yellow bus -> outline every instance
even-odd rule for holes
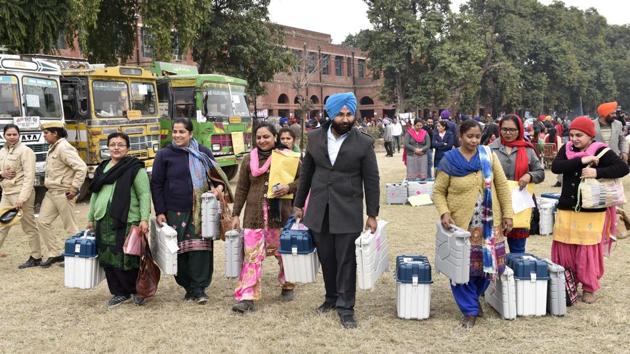
[[[100,161],[110,158],[107,146],[107,136],[114,132],[123,132],[130,136],[129,156],[134,156],[143,161],[148,172],[151,172],[154,159],[160,143],[160,129],[156,83],[156,78],[151,72],[140,67],[130,66],[121,66],[107,67],[100,65],[92,65],[80,60],[66,60],[57,60],[61,67],[61,88],[64,113],[69,142],[75,146],[88,167],[88,177],[82,188],[79,199],[84,199],[88,194],[88,186]]]

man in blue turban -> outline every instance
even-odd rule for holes
[[[378,167],[374,147],[374,138],[354,128],[357,102],[353,93],[342,93],[328,97],[325,108],[331,120],[322,125],[321,129],[315,129],[308,133],[308,141],[300,172],[300,181],[294,202],[296,219],[303,219],[303,223],[311,230],[316,243],[326,290],[324,303],[317,308],[318,314],[336,310],[343,328],[357,328],[357,323],[354,313],[356,286],[356,268],[355,241],[363,230],[368,228],[376,233],[380,191]],[[310,193],[308,211],[304,213],[306,198]],[[364,225],[364,198],[367,221]]]

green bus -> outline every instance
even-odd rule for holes
[[[160,120],[160,146],[164,146],[171,142],[171,120],[182,117],[191,119],[194,127],[194,137],[203,145],[210,149],[226,174],[231,180],[237,174],[238,166],[238,158],[252,149],[252,120],[246,99],[246,91],[247,81],[229,76],[214,74],[199,74],[195,66],[158,62],[154,62],[150,68],[152,72],[158,76],[157,86]]]

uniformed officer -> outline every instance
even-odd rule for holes
[[[0,186],[2,190],[2,198],[0,202],[0,209],[7,207],[14,207],[22,210],[21,228],[29,237],[31,252],[29,259],[23,264],[19,266],[19,269],[41,265],[40,241],[34,215],[34,207],[35,195],[34,190],[35,168],[35,155],[32,149],[21,143],[19,127],[13,124],[6,124],[3,130],[6,143],[0,150]],[[0,249],[11,227],[12,226],[0,226]]]
[[[48,250],[48,259],[40,265],[45,268],[49,267],[54,263],[63,261],[62,247],[52,231],[52,224],[55,219],[60,218],[68,235],[76,234],[79,230],[76,223],[73,212],[76,197],[86,177],[87,167],[75,148],[66,140],[67,134],[62,122],[49,122],[41,125],[45,139],[50,146],[48,152],[46,160],[45,186],[47,190],[41,206],[38,224],[41,237]]]

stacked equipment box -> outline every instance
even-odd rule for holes
[[[452,225],[450,230],[445,230],[439,221],[437,223],[436,246],[436,255],[435,266],[437,271],[445,275],[455,284],[463,284],[468,283],[469,279],[470,265],[470,252],[471,248],[470,239],[470,232]]]
[[[315,282],[317,272],[319,268],[319,262],[316,248],[315,248],[311,232],[304,225],[296,223],[294,218],[290,217],[287,223],[281,232],[280,243],[280,252],[284,267],[286,281],[294,283],[310,283]]]
[[[432,282],[431,271],[431,267],[427,258],[419,255],[415,256],[409,256],[401,255],[396,258],[396,279],[397,283],[396,287],[397,299],[397,314],[399,318],[408,319],[425,319],[429,318],[430,312],[430,285]]]
[[[387,221],[379,220],[376,233],[372,233],[368,230],[363,232],[355,241],[356,250],[357,276],[359,288],[364,290],[368,290],[373,288],[376,281],[389,267],[388,260],[388,246],[385,226],[387,225]]]
[[[105,277],[104,270],[99,264],[94,234],[90,233],[86,230],[78,233],[65,241],[64,254],[64,286],[69,288],[90,289],[95,288]]]
[[[502,275],[491,282],[485,293],[485,301],[499,313],[505,320],[512,320],[516,318],[517,314],[516,288],[513,269],[506,267]]]
[[[243,236],[242,231],[235,230],[231,230],[225,233],[225,274],[226,278],[238,278],[242,269],[243,255]]]
[[[151,218],[150,233],[151,236],[149,243],[151,251],[155,261],[163,273],[167,275],[177,275],[177,255],[179,250],[176,230],[165,222],[162,227],[158,226],[155,218]]]
[[[540,221],[539,225],[540,229],[539,234],[542,235],[551,235],[553,232],[554,221],[558,200],[554,198],[542,197],[537,200],[540,214]],[[542,194],[550,196],[545,193]]]
[[[548,285],[548,292],[547,296],[548,300],[547,307],[547,311],[550,315],[557,316],[564,316],[566,313],[566,291],[565,268],[550,261],[552,260],[544,259],[548,266],[549,275],[550,279]]]
[[[516,282],[516,290],[517,312],[517,316],[545,316],[547,309],[547,294],[549,277],[548,264],[544,261],[530,254],[524,253],[511,253],[506,256],[507,265],[514,271]]]
[[[392,204],[406,204],[408,195],[407,194],[407,183],[386,183],[386,203],[391,205]]]

